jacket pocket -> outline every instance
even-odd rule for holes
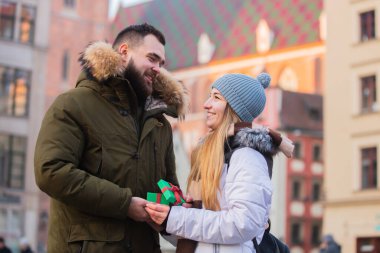
[[[85,253],[92,252],[90,253],[105,252],[122,252],[125,250],[123,241],[125,236],[125,230],[124,223],[102,223],[88,223],[71,225],[68,240],[69,247],[71,252],[76,253]]]
[[[97,175],[96,176],[100,175],[102,166],[102,146],[98,145],[100,146],[95,146],[87,149],[85,153],[83,155],[80,164],[80,168],[88,172],[93,175]]]

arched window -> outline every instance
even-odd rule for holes
[[[286,90],[291,91],[297,91],[298,89],[298,79],[296,73],[290,67],[286,67],[282,72],[281,74],[278,82],[280,87]]]
[[[270,50],[271,45],[273,40],[273,34],[269,27],[267,22],[266,21],[262,19],[259,23],[256,30],[256,48],[259,53],[264,53]]]
[[[198,62],[201,64],[208,63],[211,59],[215,50],[215,46],[211,41],[209,37],[206,33],[202,33],[199,38],[198,43]]]

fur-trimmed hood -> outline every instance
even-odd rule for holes
[[[86,73],[87,77],[96,81],[101,84],[106,82],[112,78],[116,78],[123,79],[123,74],[126,67],[120,54],[113,49],[111,44],[101,41],[92,43],[80,54],[79,61],[84,72]],[[188,101],[189,103],[188,93],[182,83],[177,80],[165,69],[161,69],[160,74],[158,74],[153,84],[153,92],[151,96],[147,98],[145,110],[155,109],[160,107],[170,107],[174,106],[176,109],[176,114],[180,117],[184,116],[188,109]]]
[[[264,128],[253,128],[255,129],[248,128],[244,128],[239,131],[236,134],[232,139],[231,144],[232,149],[239,147],[249,147],[254,149],[263,154],[268,155],[274,155],[278,153],[279,149],[274,143],[271,136],[269,134],[268,130]]]

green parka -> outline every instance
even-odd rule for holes
[[[185,109],[186,93],[182,86],[165,73],[161,73],[154,84],[153,95],[147,99],[142,119],[136,119],[137,98],[129,82],[120,76],[124,69],[118,53],[113,50],[111,45],[102,42],[98,42],[89,46],[81,56],[81,62],[85,71],[79,77],[76,88],[58,96],[45,115],[37,141],[35,153],[35,173],[37,185],[51,197],[49,224],[48,253],[90,253],[160,252],[158,234],[146,223],[132,221],[127,214],[132,195],[146,199],[146,192],[159,192],[156,182],[161,178],[178,185],[175,169],[171,126],[162,113],[175,117]]]

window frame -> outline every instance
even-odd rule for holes
[[[294,153],[294,159],[302,159],[303,157],[302,146],[303,146],[301,141],[297,140],[295,140],[293,144],[294,144],[294,150],[293,155]]]
[[[365,42],[371,40],[376,39],[376,13],[375,9],[371,9],[371,10],[364,11],[359,13],[359,41],[361,42]],[[371,17],[372,12],[373,13],[373,17]]]
[[[37,12],[38,10],[36,5],[27,3],[17,2],[7,0],[3,0],[7,3],[13,4],[15,5],[15,9],[12,26],[12,33],[10,38],[6,38],[1,35],[1,30],[0,33],[0,39],[3,40],[11,41],[16,42],[27,45],[33,45],[35,40],[36,29],[37,17],[38,17]],[[24,9],[33,9],[31,13],[35,16],[32,16],[28,23],[30,26],[28,37],[30,37],[30,39],[23,41],[21,40],[23,29],[22,30],[22,25],[25,20],[25,18],[22,13]],[[4,14],[0,16],[3,18]]]
[[[360,151],[360,160],[361,182],[361,190],[374,189],[378,188],[377,176],[378,172],[378,168],[377,160],[378,162],[377,151],[377,146],[373,146],[371,147],[361,148]],[[365,168],[362,167],[367,165],[365,164],[365,158],[369,159],[368,166],[369,164],[368,172],[364,172]],[[368,154],[362,154],[366,151],[370,153]],[[369,156],[364,158],[363,157],[364,155]]]
[[[29,70],[18,68],[11,67],[4,65],[0,65],[0,116],[20,117],[25,118],[29,116],[31,88],[32,72]]]
[[[375,112],[376,110],[375,106],[377,105],[377,88],[376,90],[377,83],[377,79],[376,74],[371,74],[373,75],[368,75],[360,77],[360,93],[361,95],[360,100],[361,98],[360,105],[360,112],[363,113],[368,113]],[[367,90],[369,94],[365,94],[366,92]],[[366,100],[366,104],[364,104],[365,102]]]
[[[2,174],[0,174],[0,187],[4,187],[8,189],[19,190],[24,190],[25,188],[26,165],[27,147],[27,138],[23,136],[0,134],[0,166],[2,169],[0,170]],[[21,158],[21,162],[16,169],[14,166],[17,157]],[[17,146],[18,140],[20,145],[21,149],[18,150],[15,146]],[[17,175],[17,171],[21,171],[20,175]]]
[[[9,38],[4,36],[3,35],[3,29],[0,29],[0,39],[4,40],[11,41],[15,39],[15,33],[16,29],[15,29],[17,17],[17,3],[15,2],[9,1],[5,1],[0,4],[7,4],[14,5],[14,12],[12,17],[12,15],[8,15],[0,14],[0,22],[4,24],[3,20],[6,20],[11,22],[11,27],[10,25],[11,30],[11,34]]]

